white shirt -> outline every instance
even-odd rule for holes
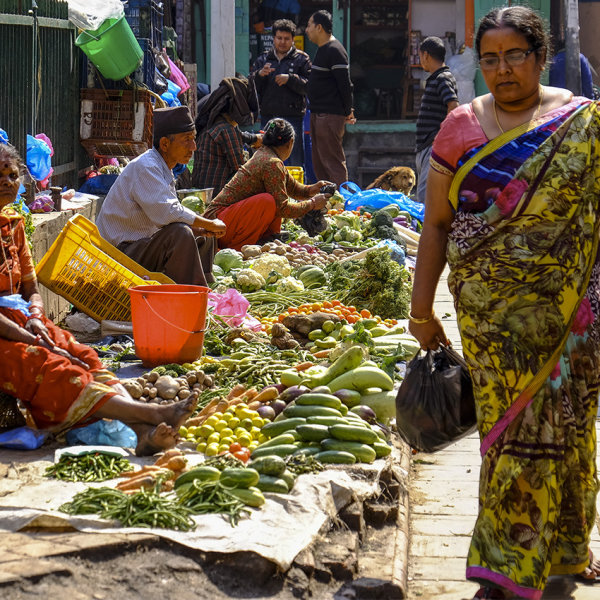
[[[180,222],[192,225],[197,215],[192,211],[181,205],[177,198],[174,176],[157,149],[151,148],[128,164],[112,186],[103,203],[96,221],[100,235],[115,246],[123,242],[131,242],[150,237],[163,227],[171,223]]]

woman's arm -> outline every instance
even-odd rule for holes
[[[447,236],[452,224],[453,216],[448,197],[452,178],[430,168],[427,185],[425,220],[420,239],[413,285],[411,308],[411,320],[409,330],[421,344],[422,349],[436,349],[440,343],[447,344],[448,342],[440,320],[433,314],[433,306],[437,284],[446,263]],[[422,324],[414,321],[425,320]]]
[[[4,315],[0,313],[0,337],[12,341],[30,344],[34,344],[36,340],[36,335],[19,326]]]

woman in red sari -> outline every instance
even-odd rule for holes
[[[11,206],[18,194],[22,162],[16,150],[8,144],[0,144],[0,387],[4,393],[19,399],[26,406],[38,428],[54,433],[59,433],[73,427],[87,424],[100,418],[118,419],[132,427],[138,436],[137,454],[149,454],[175,445],[179,426],[195,408],[196,397],[167,407],[148,405],[134,401],[112,373],[104,369],[94,350],[76,342],[72,335],[56,326],[45,316],[32,259],[26,239],[23,218]]]

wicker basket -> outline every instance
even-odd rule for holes
[[[0,431],[14,429],[26,425],[26,420],[19,408],[17,399],[13,397],[0,392]]]
[[[110,90],[85,88],[81,90],[80,140],[83,146],[91,157],[136,157],[152,147],[153,122],[152,117],[153,108],[151,92],[144,90]]]

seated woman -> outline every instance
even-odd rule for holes
[[[282,218],[296,219],[303,216],[311,210],[324,208],[330,195],[319,193],[320,188],[330,182],[321,181],[309,186],[297,182],[286,169],[284,162],[291,154],[294,143],[294,130],[291,124],[283,119],[277,118],[267,122],[261,146],[247,163],[241,166],[229,183],[225,187],[211,202],[204,214],[205,218],[218,218],[226,224],[226,234],[218,240],[220,248],[232,248],[238,250],[246,244],[255,244],[260,240],[279,233]],[[300,201],[290,203],[290,197]]]
[[[253,123],[253,114],[259,109],[253,83],[244,78],[225,78],[215,91],[199,101],[196,123],[197,136],[197,149],[194,154],[194,166],[192,176],[192,187],[201,189],[213,187],[213,196],[217,195],[245,161],[244,145],[256,148],[260,146],[261,135],[239,130],[239,126]]]
[[[197,400],[196,395],[175,404],[162,406],[141,403],[132,399],[114,375],[105,369],[94,350],[76,342],[71,334],[54,325],[45,315],[21,215],[11,207],[18,194],[23,163],[15,148],[7,144],[0,144],[0,389],[7,394],[19,399],[29,411],[37,427],[53,433],[59,433],[76,426],[86,425],[101,418],[117,419],[129,425],[138,435],[137,455],[147,455],[177,444],[179,427],[194,410]]]

